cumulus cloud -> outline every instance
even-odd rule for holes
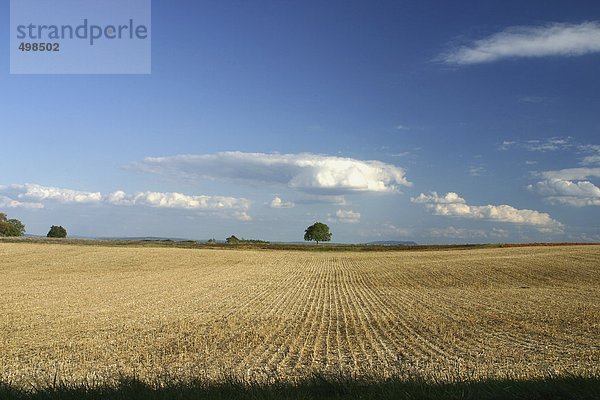
[[[183,178],[226,179],[247,182],[258,182],[282,185],[305,192],[320,194],[339,194],[357,192],[397,192],[400,186],[411,186],[402,168],[375,160],[365,161],[355,159],[306,153],[296,154],[278,154],[231,152],[199,155],[180,155],[169,157],[149,157],[140,162],[131,164],[130,168],[144,172],[173,175]]]
[[[539,182],[533,185],[529,185],[528,189],[545,197],[546,201],[552,204],[562,204],[576,207],[593,206],[600,206],[600,188],[589,181],[573,181],[554,178]]]
[[[272,208],[277,209],[288,208],[292,208],[296,205],[292,202],[287,202],[283,201],[280,197],[276,196],[272,199],[272,200],[269,206]]]
[[[336,213],[337,222],[343,223],[347,223],[352,224],[359,223],[360,221],[361,214],[357,212],[355,212],[351,210],[343,210],[339,209]]]
[[[122,191],[117,191],[106,196],[106,200],[109,204],[130,206],[135,205],[141,205],[158,208],[188,209],[203,210],[247,209],[249,206],[249,201],[242,198],[215,196],[196,196],[173,192],[140,192],[130,195]]]
[[[475,206],[467,204],[465,200],[454,192],[450,192],[443,196],[439,196],[436,192],[432,192],[428,195],[421,193],[418,197],[410,199],[414,203],[423,204],[436,215],[444,216],[486,220],[504,222],[522,225],[528,225],[536,227],[538,230],[546,232],[553,231],[562,231],[562,224],[551,218],[549,214],[533,210],[523,209],[517,209],[509,205],[493,205]]]
[[[0,187],[0,191],[10,190],[17,193],[19,198],[34,199],[40,201],[54,201],[66,204],[105,204],[117,206],[144,206],[158,208],[204,211],[218,213],[245,221],[252,220],[247,212],[250,206],[250,201],[244,198],[239,198],[222,196],[190,195],[174,192],[155,192],[149,191],[130,194],[123,191],[117,191],[104,195],[100,192],[89,192],[31,184]],[[4,196],[0,196],[0,206],[15,207],[44,208],[42,203],[19,202]]]
[[[575,182],[558,179],[552,179],[536,183],[538,184],[528,186],[532,189],[543,195],[550,196],[557,195],[561,196],[594,197],[600,198],[600,189],[592,183],[588,181]]]
[[[44,204],[33,202],[21,202],[10,198],[5,196],[0,196],[0,208],[20,208],[39,209],[44,208]]]
[[[581,197],[571,196],[550,196],[545,198],[548,203],[558,205],[565,205],[575,207],[600,206],[600,198]]]
[[[9,188],[22,191],[18,196],[20,198],[25,198],[39,200],[39,201],[50,200],[57,201],[63,203],[80,203],[84,204],[95,203],[100,203],[102,200],[102,194],[99,192],[90,192],[67,189],[39,185],[27,183],[23,185],[11,185]]]
[[[547,24],[543,26],[525,26],[511,27],[487,37],[459,47],[441,56],[441,60],[449,64],[462,65],[492,62],[502,59],[513,58],[556,56],[580,56],[586,54],[600,52],[600,23],[594,21],[577,24],[557,23]]]
[[[439,204],[463,204],[467,202],[456,193],[452,192],[448,193],[442,197],[437,194],[437,192],[432,192],[429,196],[422,193],[416,198],[411,198],[412,203],[428,204],[432,203]]]

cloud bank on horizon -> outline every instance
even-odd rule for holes
[[[344,195],[351,193],[372,193],[399,194],[398,186],[412,187],[403,168],[375,160],[364,161],[350,158],[305,153],[295,154],[276,154],[232,152],[200,155],[180,155],[168,157],[148,157],[127,167],[131,170],[165,175],[181,180],[192,179],[233,180],[239,184],[253,185],[256,181],[281,186],[300,193],[297,202],[284,199],[276,194],[267,205],[272,209],[290,209],[312,203],[338,205],[347,205]],[[176,192],[143,191],[131,193],[119,190],[103,194],[99,191],[84,191],[28,183],[0,186],[0,207],[42,209],[46,202],[69,204],[159,208],[209,212],[225,217],[247,222],[254,220],[249,213],[252,202],[242,197],[185,194]],[[566,227],[547,213],[529,209],[518,209],[510,205],[471,205],[454,191],[442,195],[431,191],[430,194],[421,193],[409,200],[415,204],[420,204],[436,216],[504,223],[532,227],[543,233],[562,233]],[[600,177],[600,167],[578,167],[538,173],[544,180],[528,185],[527,189],[543,197],[547,203],[580,207],[600,205],[600,189],[586,178]],[[586,145],[575,145],[562,138],[550,138],[546,142],[528,141],[521,145],[516,142],[504,142],[500,149],[506,151],[512,148],[521,148],[531,152],[563,150],[574,147],[588,151],[597,151],[597,147]],[[507,237],[508,231],[495,227],[490,231],[449,226],[429,229],[428,234],[433,237],[480,238]],[[341,208],[326,218],[327,222],[346,224],[360,224],[361,212]]]
[[[10,208],[15,208],[19,207],[40,209],[45,208],[44,202],[48,201],[63,204],[101,205],[126,206],[145,206],[155,208],[206,211],[218,212],[225,211],[224,216],[231,216],[242,221],[249,221],[253,219],[247,213],[250,206],[250,201],[244,198],[239,198],[222,196],[190,195],[174,192],[154,192],[150,191],[128,194],[120,190],[106,194],[62,188],[27,183],[25,184],[14,184],[6,186],[0,186],[0,192],[10,192],[19,199],[37,200],[34,202],[22,202],[6,196],[0,196],[0,204]]]

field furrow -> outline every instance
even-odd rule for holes
[[[221,379],[231,375],[250,381],[272,381],[276,379],[300,379],[318,374],[342,376],[416,376],[439,381],[511,377],[519,379],[571,374],[600,375],[600,246],[567,246],[443,251],[347,252],[204,250],[164,248],[119,248],[90,246],[0,243],[0,378],[24,386],[49,384],[55,375],[68,382],[109,382],[131,373],[151,383],[158,377]]]

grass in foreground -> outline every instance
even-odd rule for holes
[[[296,383],[280,382],[269,384],[248,384],[233,380],[217,384],[211,384],[203,381],[175,382],[165,385],[151,386],[132,378],[124,378],[115,386],[94,387],[85,385],[76,385],[57,383],[48,388],[40,389],[33,387],[29,390],[17,389],[6,383],[0,383],[0,400],[57,399],[63,400],[112,399],[240,399],[416,399],[499,399],[560,400],[597,399],[600,394],[600,379],[579,377],[551,377],[525,381],[509,380],[489,380],[454,383],[428,383],[418,380],[389,379],[382,381],[373,381],[341,379],[327,379],[317,375],[311,379]]]

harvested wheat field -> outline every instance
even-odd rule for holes
[[[75,383],[107,384],[127,375],[152,384],[165,380],[205,379],[218,381],[226,376],[253,382],[302,379],[313,374],[359,377],[417,377],[437,382],[488,379],[529,379],[566,376],[598,377],[600,373],[600,246],[566,246],[442,251],[358,252],[261,251],[255,250],[210,250],[0,243],[0,380],[15,385],[42,387],[56,380]]]

